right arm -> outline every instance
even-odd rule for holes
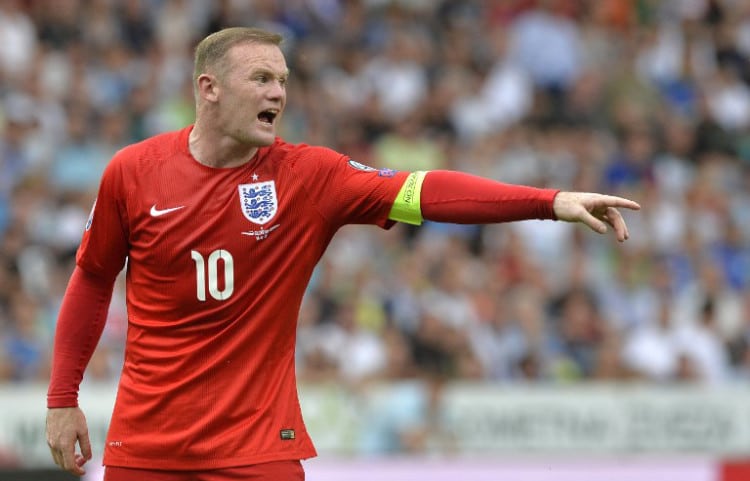
[[[94,351],[103,331],[113,290],[114,278],[105,279],[89,273],[77,266],[72,275],[64,296],[56,328],[51,377],[47,399],[48,410],[46,428],[47,441],[55,463],[65,470],[79,476],[84,474],[83,464],[92,457],[91,449],[85,417],[78,406],[78,389],[85,369]],[[76,441],[80,445],[81,454],[75,454]]]
[[[55,462],[62,468],[80,477],[84,472],[82,466],[92,456],[85,417],[78,406],[78,390],[86,367],[100,339],[106,320],[115,280],[124,265],[127,254],[127,219],[122,201],[125,197],[121,163],[116,155],[104,171],[97,198],[86,225],[76,259],[76,265],[64,295],[56,326],[51,375],[47,398],[48,407],[46,433],[48,444]],[[80,445],[81,454],[75,454],[76,442]]]

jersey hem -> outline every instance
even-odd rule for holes
[[[178,471],[210,470],[252,465],[277,461],[289,461],[310,459],[317,456],[316,449],[312,449],[293,453],[287,452],[270,453],[265,455],[234,458],[227,458],[212,460],[203,459],[195,461],[176,459],[167,460],[161,459],[125,459],[105,455],[101,465],[107,466],[142,469],[150,469]]]

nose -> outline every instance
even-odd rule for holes
[[[267,95],[270,98],[275,100],[284,98],[286,93],[285,87],[282,82],[277,80],[270,83]]]

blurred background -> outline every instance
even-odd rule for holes
[[[457,169],[511,183],[618,194],[639,201],[644,210],[626,216],[632,238],[624,244],[573,225],[541,220],[490,226],[398,225],[389,231],[350,225],[339,233],[315,272],[300,315],[297,350],[300,393],[306,420],[322,457],[308,463],[308,479],[350,479],[390,469],[387,480],[414,472],[436,479],[538,479],[608,479],[736,481],[750,477],[750,352],[750,2],[743,0],[100,0],[4,0],[0,2],[0,467],[1,479],[53,479],[52,465],[44,438],[45,397],[56,316],[101,173],[115,150],[154,134],[183,127],[193,121],[192,54],[198,39],[226,26],[257,26],[282,33],[291,76],[281,134],[288,141],[327,145],[364,164],[401,170]],[[88,417],[99,456],[122,360],[127,321],[122,280],[118,281],[105,332],[85,375],[80,402]]]

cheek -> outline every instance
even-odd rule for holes
[[[226,102],[222,109],[222,117],[227,124],[232,124],[240,120],[238,116],[242,115],[241,109],[237,108],[237,102]]]
[[[253,91],[246,88],[235,88],[226,96],[225,100],[227,107],[236,110],[242,110],[246,107],[257,104],[258,98],[256,94]]]
[[[230,114],[234,118],[238,120],[246,120],[253,116],[254,109],[252,107],[253,103],[247,98],[240,96],[234,96],[226,106],[226,112]]]

